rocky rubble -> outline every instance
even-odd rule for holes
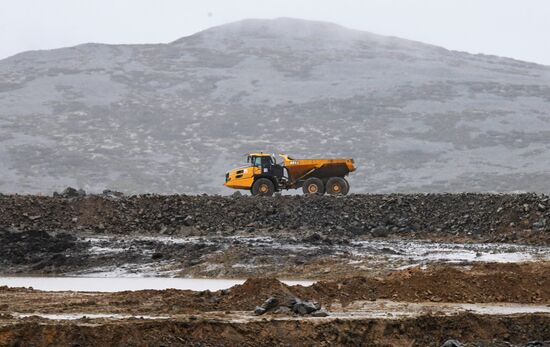
[[[315,301],[302,301],[301,299],[294,297],[288,298],[282,301],[274,297],[269,297],[261,306],[257,306],[254,310],[254,315],[262,315],[269,312],[289,314],[291,313],[299,315],[310,315],[320,317],[329,315],[325,311],[321,311],[321,305]]]
[[[550,202],[548,196],[535,194],[417,194],[355,195],[339,198],[327,196],[280,196],[269,198],[242,196],[135,195],[127,196],[110,192],[104,195],[84,195],[70,191],[53,197],[24,195],[0,195],[0,227],[8,230],[85,231],[104,233],[127,234],[137,233],[190,234],[204,235],[211,233],[230,235],[237,232],[252,233],[259,231],[273,233],[289,231],[296,232],[315,232],[324,235],[350,237],[386,237],[390,236],[419,237],[453,237],[486,241],[550,243]]]

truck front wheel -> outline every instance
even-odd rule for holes
[[[255,181],[252,187],[251,191],[252,195],[257,196],[255,195],[264,196],[272,196],[274,193],[275,189],[274,185],[272,181],[266,178],[260,178]]]
[[[302,188],[304,194],[312,194],[323,195],[325,191],[325,189],[323,183],[321,179],[315,177],[311,177],[305,181]]]

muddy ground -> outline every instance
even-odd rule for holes
[[[435,265],[422,269],[417,267],[394,272],[386,275],[372,277],[368,276],[343,278],[338,280],[319,281],[310,286],[288,286],[275,279],[260,277],[247,280],[244,284],[235,286],[231,289],[214,292],[205,291],[201,292],[174,290],[153,290],[87,294],[72,293],[68,295],[33,290],[29,289],[0,287],[0,307],[7,307],[18,312],[27,312],[44,308],[48,311],[53,308],[56,312],[77,312],[85,306],[93,312],[140,312],[144,314],[173,314],[197,311],[251,310],[269,297],[280,297],[286,295],[315,300],[327,307],[337,302],[345,306],[354,301],[384,299],[409,302],[428,302],[492,303],[497,302],[550,305],[550,262],[516,264],[477,264],[467,268],[455,265]],[[63,305],[59,307],[60,300],[55,298],[62,298]],[[31,298],[32,306],[26,306]],[[113,308],[120,307],[122,311]]]
[[[530,346],[545,346],[544,341],[550,339],[550,263],[530,263],[526,264],[478,264],[468,270],[450,265],[431,266],[426,269],[407,269],[380,277],[358,277],[333,281],[322,281],[308,287],[285,285],[274,279],[258,278],[226,290],[200,292],[173,290],[105,293],[44,292],[20,288],[0,288],[0,345],[15,345],[22,341],[42,345],[95,345],[111,343],[129,345],[251,345],[294,345],[439,346],[451,337],[471,346],[524,346],[535,340]],[[278,313],[255,316],[251,311],[269,297],[279,298],[296,297],[320,302],[328,317],[299,316],[292,313]]]
[[[158,346],[162,345],[233,346],[295,345],[440,346],[448,339],[455,338],[469,346],[550,346],[550,201],[545,194],[431,194],[353,195],[341,198],[329,197],[278,196],[274,198],[201,196],[134,196],[80,194],[50,197],[40,196],[0,195],[0,275],[77,276],[151,276],[249,279],[242,285],[219,291],[148,290],[109,293],[71,292],[43,292],[31,289],[0,287],[0,346],[33,345],[41,346],[100,345]],[[290,311],[254,316],[252,310],[271,296],[283,302],[295,297],[319,302],[326,317],[299,316]],[[287,286],[275,278],[316,280],[312,286]]]
[[[353,195],[341,198],[329,197],[280,196],[275,198],[200,196],[165,196],[151,195],[129,196],[99,195],[63,197],[0,195],[0,274],[95,275],[105,276],[124,275],[172,276],[219,278],[243,278],[260,275],[282,278],[318,279],[386,272],[405,267],[444,262],[513,262],[550,259],[550,207],[547,195],[524,194],[395,194],[391,195]]]
[[[447,243],[389,238],[343,239],[326,238],[316,233],[303,237],[296,236],[291,233],[272,235],[259,232],[254,235],[243,233],[227,236],[216,235],[185,237],[136,235],[132,236],[59,232],[33,231],[13,232],[0,230],[0,275],[60,275],[98,277],[131,276],[191,277],[210,278],[234,278],[239,279],[257,276],[267,276],[288,279],[309,279],[313,280],[386,273],[404,268],[443,263],[457,263],[465,266],[476,263],[499,262],[550,261],[550,247],[532,245],[480,243]]]

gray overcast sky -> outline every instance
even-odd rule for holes
[[[456,50],[505,56],[550,65],[550,0],[275,0],[203,0],[197,1],[175,0],[0,0],[0,59],[27,50],[59,48],[89,42],[116,43],[148,43],[169,42],[212,26],[247,18],[261,18],[290,17],[328,21],[352,28],[425,42]]]

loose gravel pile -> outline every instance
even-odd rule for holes
[[[208,234],[213,233],[230,234],[238,232],[314,232],[326,235],[378,237],[399,236],[462,237],[466,239],[509,242],[520,241],[547,244],[550,237],[550,202],[548,196],[535,194],[469,194],[421,194],[353,195],[342,197],[320,196],[233,197],[172,195],[168,196],[152,195],[119,196],[109,195],[88,195],[76,194],[70,197],[59,194],[55,197],[20,195],[0,195],[0,228],[7,230],[79,231],[122,234],[144,233],[181,234],[197,233]]]

